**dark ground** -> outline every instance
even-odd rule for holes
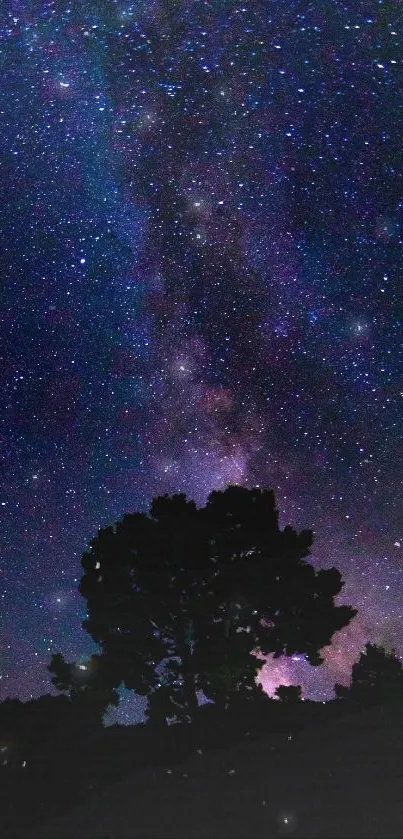
[[[109,747],[86,744],[84,752],[71,770],[61,754],[59,771],[40,773],[37,766],[30,778],[25,770],[11,768],[6,785],[2,784],[3,836],[28,837],[127,837],[191,837],[195,839],[219,837],[265,837],[291,835],[297,837],[403,837],[403,711],[376,708],[325,721],[319,707],[314,719],[304,728],[290,719],[281,719],[275,732],[266,730],[261,721],[252,722],[249,735],[240,724],[235,735],[212,733],[209,746],[205,736],[175,744],[173,728],[165,741],[157,736],[153,756],[146,744],[147,730],[136,733],[144,739],[141,747],[137,741],[136,752],[139,759],[134,760],[130,733],[124,729],[108,730]]]

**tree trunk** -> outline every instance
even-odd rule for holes
[[[183,685],[184,697],[192,722],[193,720],[198,708],[198,702],[196,693],[195,678],[192,667],[192,657],[190,649],[187,645],[184,645],[181,657],[182,658],[183,672]]]
[[[181,646],[179,653],[182,662],[183,674],[183,692],[189,715],[192,722],[196,714],[199,706],[196,692],[195,675],[193,670],[191,633],[189,631],[189,626],[185,626],[182,634],[181,641]]]

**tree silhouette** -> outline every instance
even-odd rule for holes
[[[340,699],[351,699],[365,705],[398,701],[403,701],[403,670],[401,662],[393,649],[388,653],[384,647],[375,644],[367,643],[357,662],[353,665],[351,683],[349,687],[336,683],[335,688],[336,697]]]
[[[101,722],[103,716],[109,705],[117,707],[119,703],[119,698],[113,682],[112,672],[107,660],[104,656],[94,655],[84,663],[72,663],[66,662],[62,654],[53,654],[48,669],[53,675],[51,681],[58,690],[67,696],[79,716],[83,718],[88,718],[94,722]]]
[[[311,531],[295,532],[290,526],[280,531],[274,495],[271,491],[230,486],[223,492],[213,492],[204,508],[199,509],[183,494],[154,499],[149,514],[137,513],[127,515],[112,527],[100,530],[82,559],[84,571],[79,590],[87,602],[87,618],[82,625],[103,649],[105,659],[104,672],[115,687],[120,683],[150,697],[154,715],[172,708],[179,718],[193,718],[198,706],[197,691],[202,689],[208,698],[226,706],[232,697],[256,690],[256,676],[263,663],[254,653],[281,655],[304,654],[313,665],[322,663],[320,650],[331,643],[332,633],[347,625],[357,612],[350,606],[334,606],[334,597],[342,590],[341,574],[335,569],[317,571],[305,561],[313,540]]]
[[[289,704],[295,704],[302,701],[302,695],[301,686],[297,685],[287,686],[283,685],[279,685],[275,690],[275,694],[281,702]]]

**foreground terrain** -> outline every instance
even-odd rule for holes
[[[19,784],[13,793],[22,805],[36,785],[36,811],[25,818],[9,803],[6,835],[25,837],[145,837],[195,837],[265,837],[287,835],[321,837],[399,837],[403,835],[403,715],[398,709],[376,708],[326,719],[316,711],[308,725],[297,724],[295,716],[279,718],[276,729],[264,727],[261,720],[248,730],[240,723],[236,736],[230,726],[226,735],[213,730],[209,740],[205,732],[186,736],[170,730],[169,737],[155,735],[153,744],[147,747],[150,734],[142,727],[143,746],[137,748],[137,761],[130,745],[130,732],[121,729],[109,732],[109,752],[98,751],[95,744],[75,768],[75,785],[61,754],[60,772],[47,777],[25,778],[25,792]]]

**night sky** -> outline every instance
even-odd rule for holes
[[[403,651],[402,393],[401,272],[403,235],[402,144],[403,129],[402,12],[400,0],[132,0],[5,0],[0,11],[1,319],[0,695],[27,698],[49,691],[48,662],[53,651],[75,660],[96,650],[80,627],[86,604],[78,593],[82,553],[98,529],[137,509],[147,510],[154,495],[183,491],[203,505],[210,491],[234,483],[275,489],[281,524],[314,529],[314,566],[340,568],[346,583],[340,600],[360,609],[356,620],[334,640],[321,669],[288,658],[266,666],[262,680],[270,692],[279,684],[301,683],[306,697],[328,699],[336,681],[347,683],[352,664],[368,640]],[[123,702],[119,719],[130,719],[132,705]]]

